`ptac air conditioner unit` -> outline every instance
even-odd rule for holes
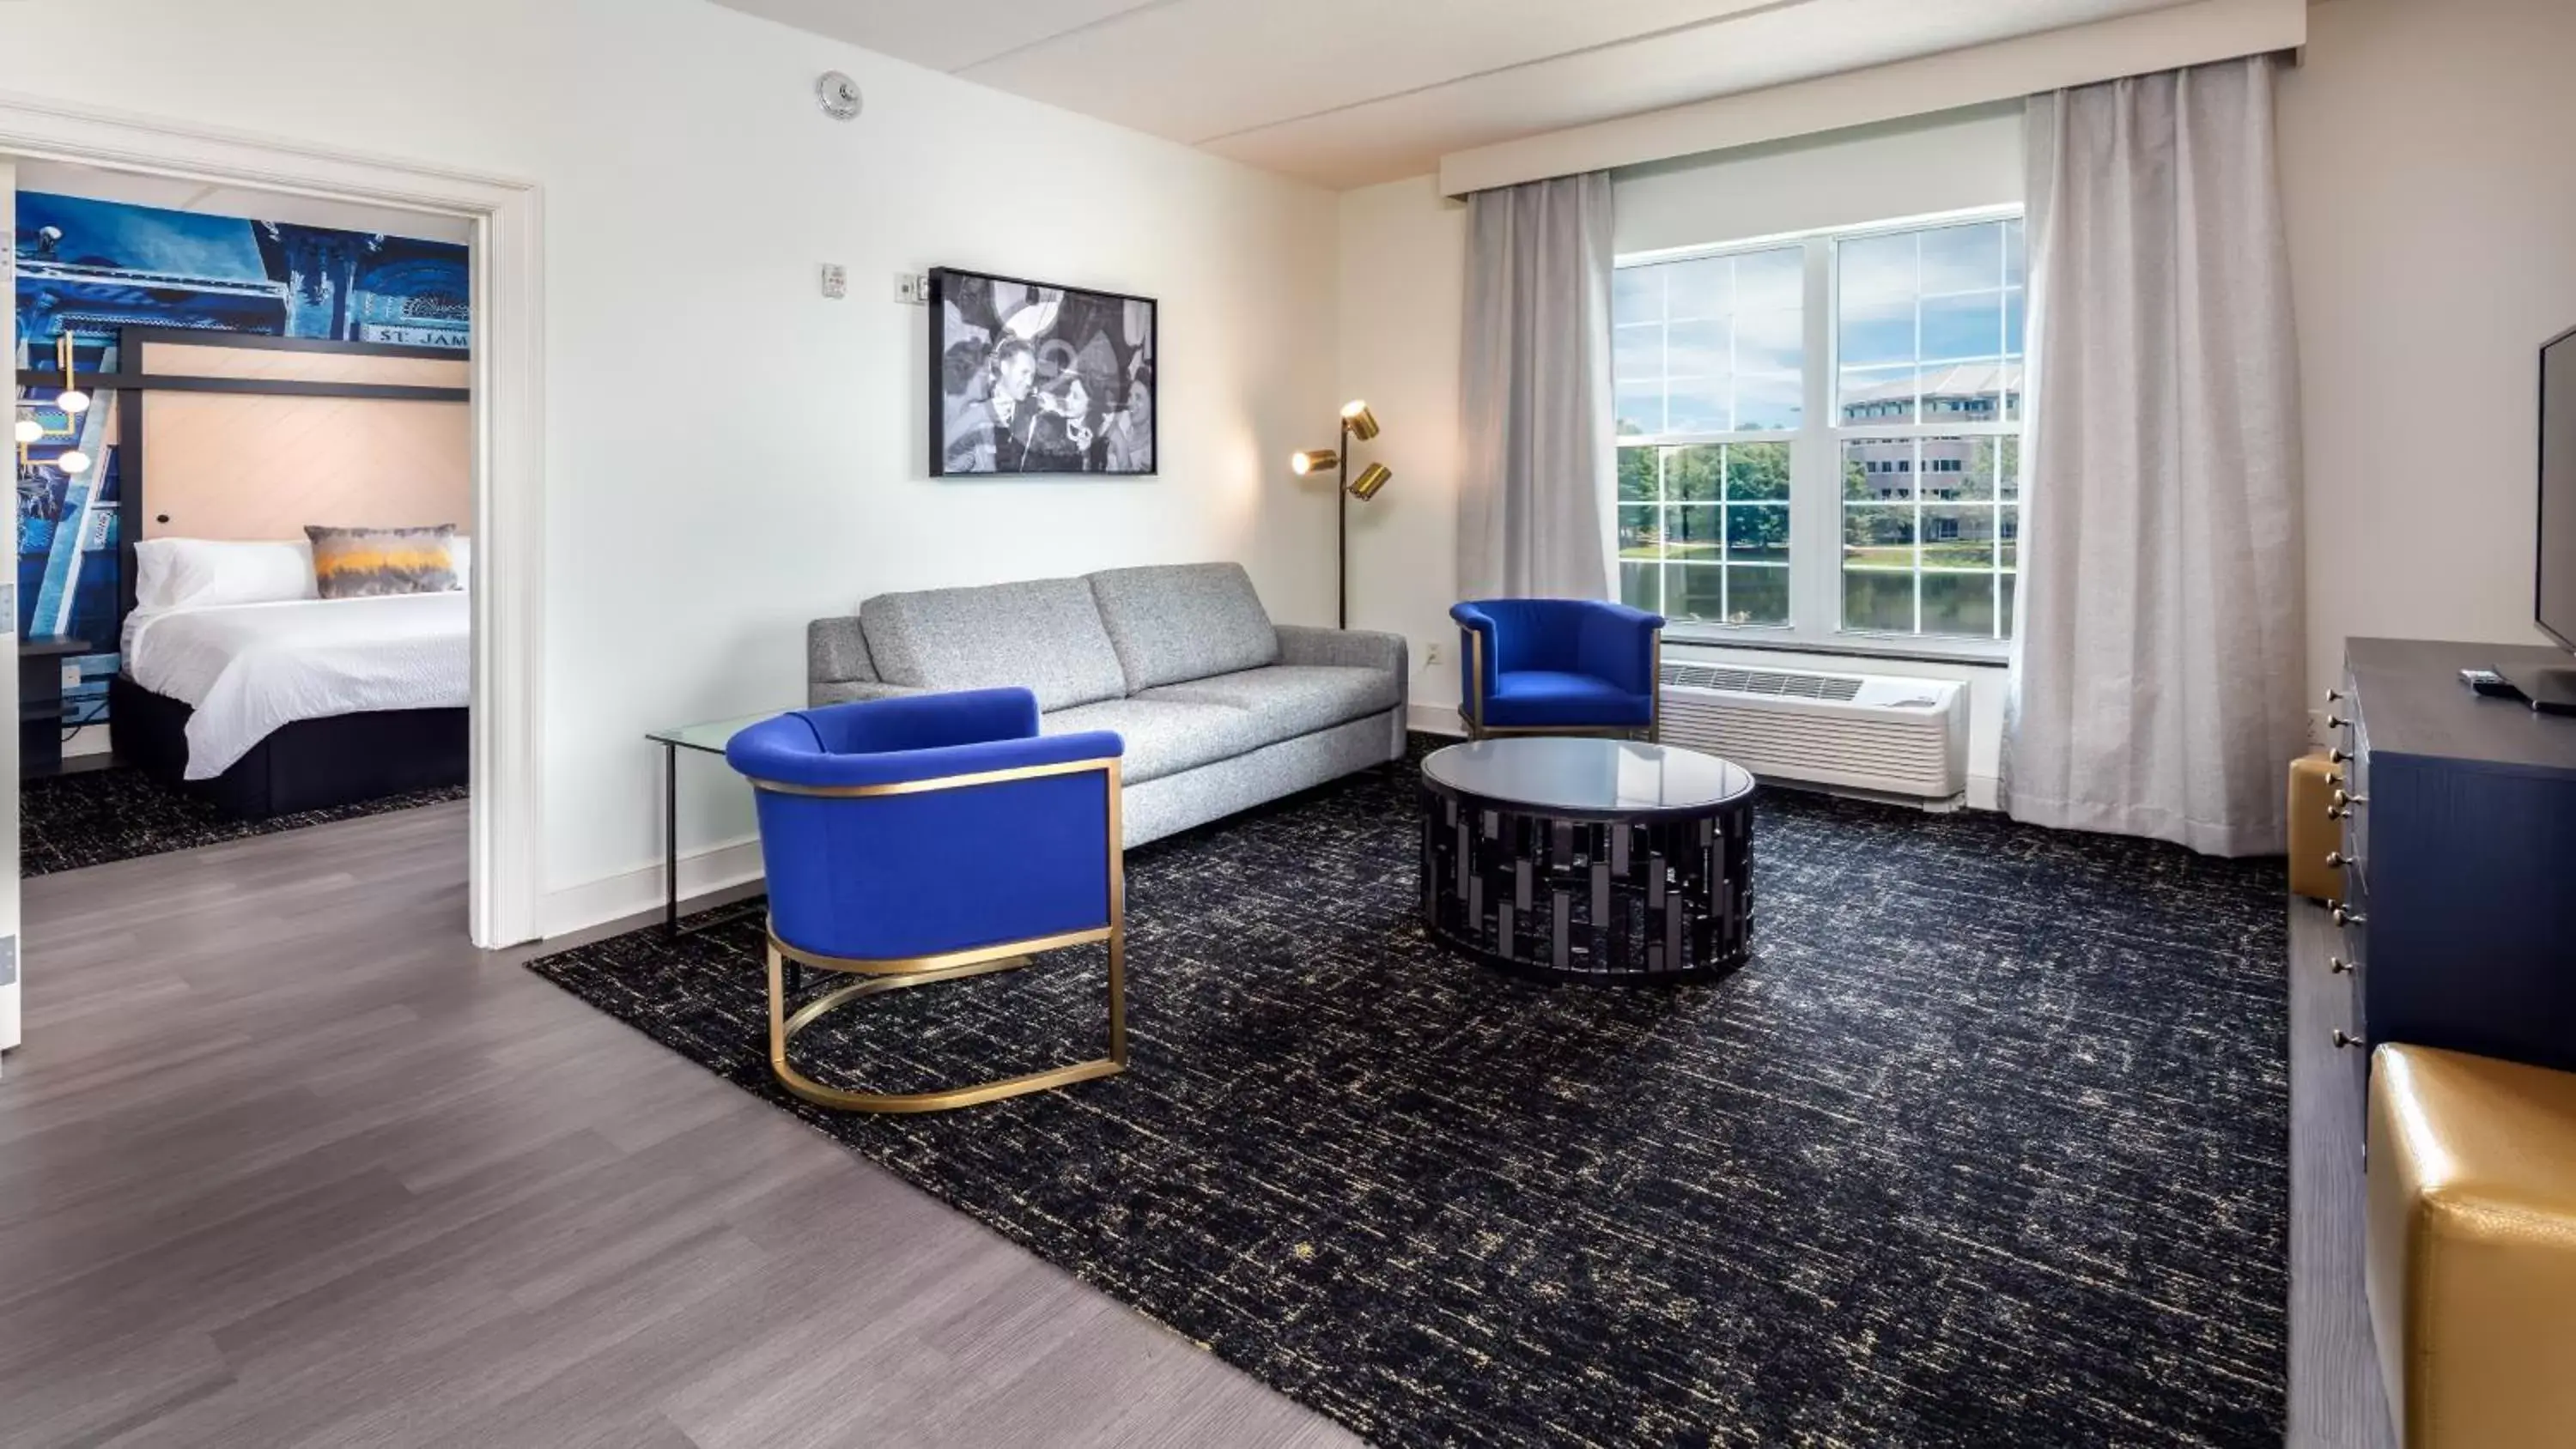
[[[1720,755],[1767,779],[1910,799],[1934,808],[1954,808],[1965,798],[1968,722],[1966,686],[1960,682],[1884,676],[1735,668],[1666,661],[1662,669],[1661,740]]]

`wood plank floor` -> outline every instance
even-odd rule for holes
[[[518,968],[525,953],[478,954],[463,942],[465,807],[457,804],[44,877],[25,884],[27,1041],[0,1079],[0,1445],[1167,1445],[1300,1446],[1354,1443],[1345,1432]],[[2292,1445],[2391,1446],[2360,1290],[2359,1110],[2347,1065],[2332,1046],[2331,928],[2313,907],[2293,902]]]
[[[460,803],[39,878],[25,884],[26,1040],[0,1079],[0,1445],[257,1445],[1335,1445],[1356,1442],[1333,1425],[519,968],[521,954],[482,955],[465,944],[465,815]]]

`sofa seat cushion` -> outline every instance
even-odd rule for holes
[[[1122,768],[1125,784],[1138,784],[1245,754],[1265,743],[1245,711],[1220,705],[1163,700],[1122,699],[1105,701],[1048,713],[1041,717],[1041,734],[1052,735],[1105,730],[1118,734],[1125,745]]]
[[[889,684],[944,692],[1020,685],[1032,689],[1041,710],[1056,710],[1120,697],[1128,692],[1119,660],[1085,579],[1054,579],[990,586],[886,594],[864,601],[860,614],[862,632],[877,678]]]
[[[1586,674],[1545,670],[1518,670],[1498,674],[1494,693],[1486,702],[1484,724],[1497,728],[1575,728],[1646,727],[1652,720],[1652,698],[1625,690],[1606,680]]]
[[[1234,562],[1108,570],[1088,576],[1102,619],[1124,671],[1129,695],[1153,688],[1276,663],[1281,652],[1277,634],[1245,571]]]
[[[1230,708],[1249,714],[1260,744],[1276,743],[1395,708],[1401,701],[1401,679],[1390,671],[1349,666],[1275,665],[1147,690],[1139,697],[1144,700]]]

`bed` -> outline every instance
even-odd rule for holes
[[[125,622],[122,667],[109,685],[110,734],[115,754],[167,786],[209,799],[229,816],[260,818],[466,783],[469,751],[470,601],[461,590],[385,597],[182,603],[137,609]]]

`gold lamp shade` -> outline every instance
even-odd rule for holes
[[[1373,499],[1393,477],[1391,470],[1379,463],[1371,463],[1348,486],[1348,491],[1363,502]]]
[[[1340,459],[1337,451],[1326,449],[1300,451],[1292,456],[1291,467],[1293,472],[1300,476],[1331,470],[1339,464]]]
[[[1344,425],[1351,434],[1361,441],[1373,440],[1380,433],[1380,424],[1365,401],[1354,400],[1344,406],[1341,415]]]

